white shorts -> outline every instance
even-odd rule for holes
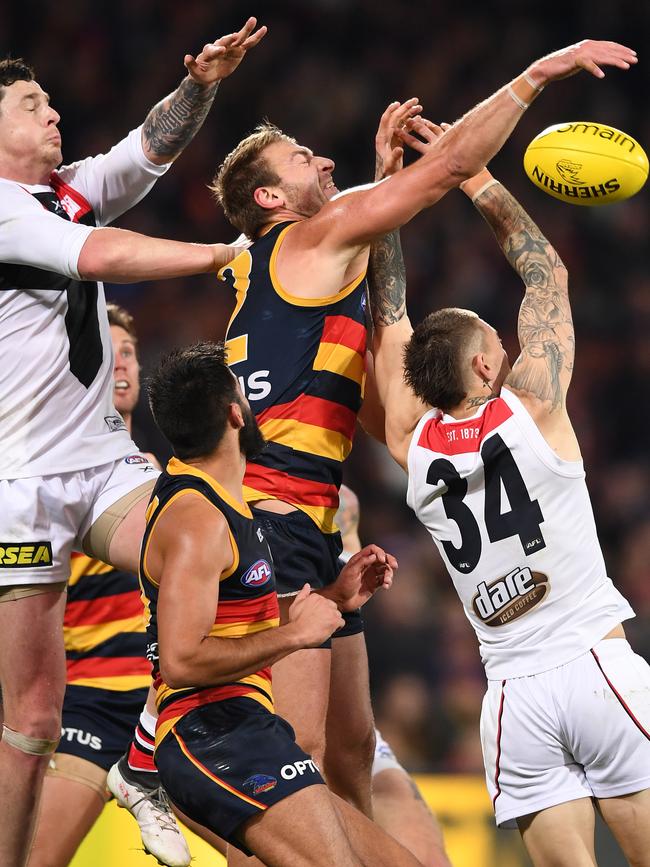
[[[73,550],[81,551],[81,543],[89,529],[102,514],[120,499],[142,485],[157,478],[159,472],[134,446],[133,451],[116,461],[97,467],[65,474],[0,481],[0,587],[25,584],[47,584],[67,581],[70,569],[70,558]]]
[[[642,657],[634,653],[625,639],[606,639],[572,662],[537,675],[489,682],[481,713],[481,736],[488,788],[499,826],[516,828],[516,818],[562,803],[586,797],[605,798],[633,793],[650,787],[650,667]]]

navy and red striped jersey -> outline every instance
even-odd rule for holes
[[[323,532],[334,532],[343,462],[351,450],[357,415],[363,399],[367,337],[366,316],[367,289],[364,273],[334,296],[323,298],[301,298],[288,294],[279,283],[275,262],[284,237],[297,223],[279,223],[221,270],[220,275],[236,292],[236,304],[227,331],[228,362],[240,382],[268,444],[261,456],[248,464],[243,488],[248,502],[275,497],[290,503],[307,513]]]
[[[213,687],[195,687],[172,689],[161,678],[159,668],[157,617],[159,585],[147,566],[147,552],[157,521],[171,504],[184,495],[202,496],[226,518],[234,557],[232,566],[220,576],[219,592],[215,607],[214,623],[208,635],[235,639],[271,628],[279,625],[279,611],[270,550],[248,507],[237,502],[213,477],[173,457],[157,481],[147,513],[147,524],[141,549],[140,578],[147,611],[148,655],[153,665],[159,715],[155,743],[160,742],[178,720],[196,707],[238,696],[253,698],[273,713],[273,702],[270,667]]]

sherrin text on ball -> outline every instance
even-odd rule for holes
[[[556,198],[571,204],[594,206],[624,200],[636,194],[644,185],[648,176],[648,158],[642,147],[634,138],[615,128],[597,122],[577,121],[557,124],[546,128],[532,140],[524,155],[524,168],[531,181],[543,191]]]

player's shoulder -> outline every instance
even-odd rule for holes
[[[151,534],[155,533],[158,544],[175,547],[198,543],[207,549],[214,550],[226,542],[229,535],[229,524],[223,511],[197,488],[188,486],[175,493],[162,507],[157,514],[152,514]]]

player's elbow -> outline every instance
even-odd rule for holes
[[[161,652],[160,657],[160,674],[162,679],[167,686],[173,689],[180,689],[195,686],[196,674],[194,670],[189,657],[183,657],[177,654],[165,654]]]

